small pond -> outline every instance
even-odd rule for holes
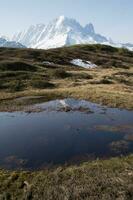
[[[43,169],[43,168],[61,164],[77,164],[82,162],[99,158],[105,159],[110,157],[130,154],[133,153],[133,112],[131,111],[117,109],[104,107],[84,100],[65,99],[63,100],[57,100],[35,105],[26,112],[16,112],[12,113],[2,112],[0,114],[0,168],[13,169]]]

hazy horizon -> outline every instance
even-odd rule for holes
[[[133,43],[133,21],[132,23],[133,15],[132,11],[133,7],[133,1],[129,0],[117,0],[117,2],[114,0],[108,2],[105,0],[101,0],[99,4],[97,0],[84,0],[84,2],[80,0],[76,1],[76,0],[71,1],[69,0],[54,0],[54,4],[52,0],[44,0],[46,1],[40,0],[36,1],[28,0],[29,1],[23,0],[24,1],[16,0],[11,1],[7,0],[1,0],[0,16],[1,22],[1,27],[0,34],[8,37],[12,35],[16,32],[28,28],[28,26],[41,23],[46,24],[61,15],[63,15],[67,17],[76,19],[80,24],[84,26],[85,24],[92,23],[97,33],[99,33],[105,36],[114,40],[114,41],[129,42]]]

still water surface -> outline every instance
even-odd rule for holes
[[[131,111],[108,108],[95,104],[89,102],[72,99],[66,99],[62,100],[58,100],[45,103],[34,106],[34,111],[39,109],[42,112],[35,112],[27,113],[23,112],[5,113],[0,113],[0,167],[10,169],[15,169],[19,168],[28,169],[39,169],[48,166],[69,163],[78,163],[92,159],[101,158],[106,158],[126,154],[133,153],[133,112]]]

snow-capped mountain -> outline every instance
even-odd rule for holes
[[[8,41],[10,40],[5,39],[5,37],[0,37],[0,47],[4,47],[15,48],[26,48],[26,47],[18,42],[12,41]]]
[[[26,46],[31,48],[46,49],[59,47],[72,45],[79,44],[97,44],[97,43],[101,44],[105,44],[113,46],[124,47],[126,47],[133,51],[133,45],[129,44],[117,44],[112,41],[101,35],[96,33],[93,24],[89,23],[85,27],[81,26],[79,22],[78,23],[75,19],[71,19],[63,16],[60,16],[60,17],[54,20],[47,25],[45,26],[44,24],[40,24],[33,26],[30,27],[26,30],[18,33],[13,36],[12,40],[20,43]]]
[[[132,51],[133,51],[133,44],[129,43],[124,43],[126,44],[122,44],[122,47],[126,48]]]
[[[15,41],[19,42],[23,44],[28,47],[32,47],[38,43],[42,33],[43,33],[45,29],[45,25],[43,24],[36,24],[38,25],[33,25],[31,26],[26,30],[18,33],[13,36],[12,40]]]

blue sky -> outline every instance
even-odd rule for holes
[[[42,23],[46,24],[53,19],[61,15],[65,15],[65,16],[77,19],[82,25],[91,22],[93,23],[97,32],[109,37],[116,41],[131,42],[133,43],[133,0],[0,0],[0,34],[10,35],[19,30],[22,30],[26,28],[31,24]]]

